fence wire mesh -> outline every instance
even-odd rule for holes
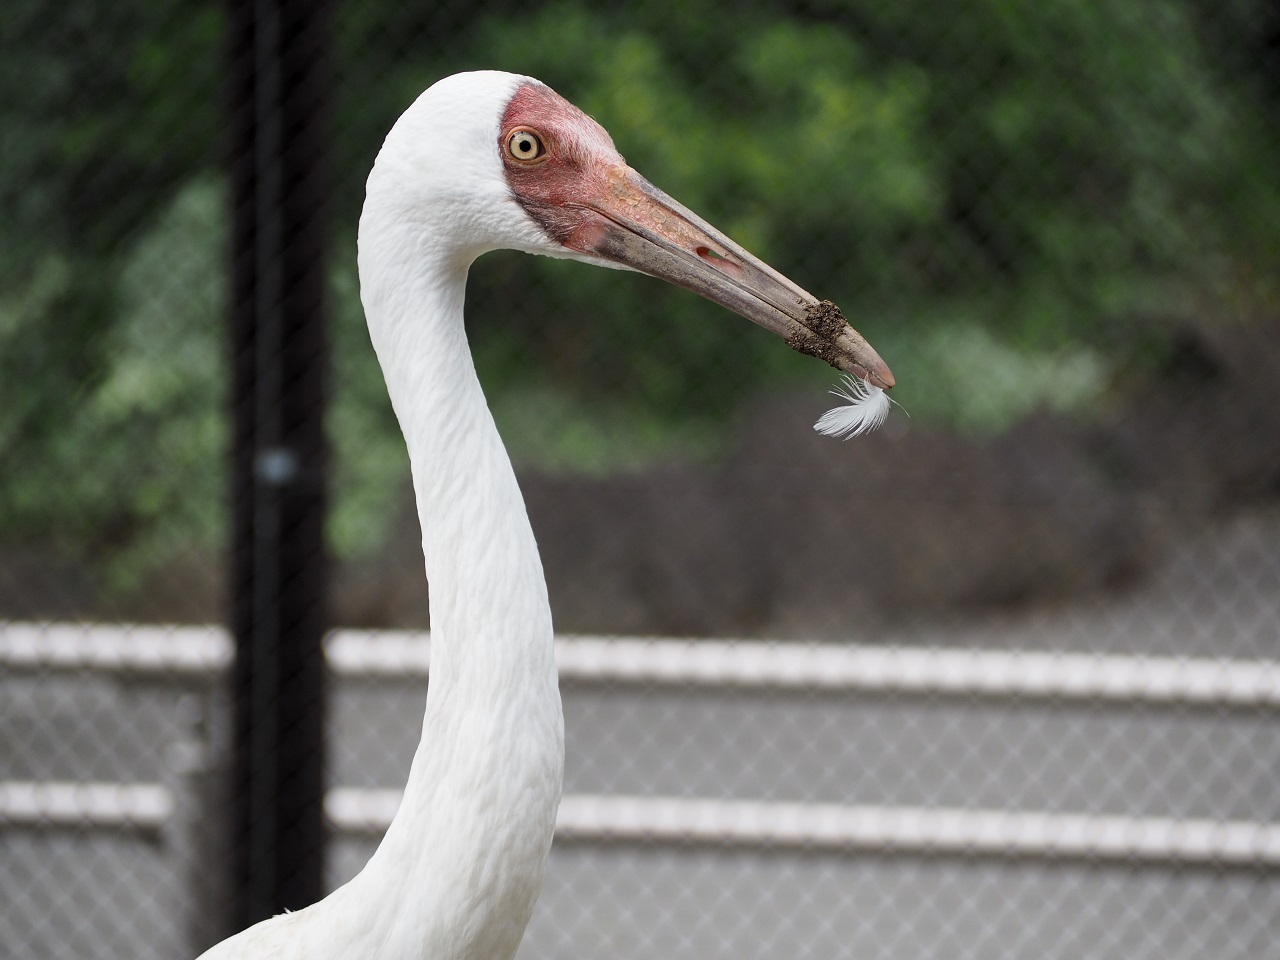
[[[848,682],[565,674],[567,804],[631,802],[643,828],[565,829],[519,956],[1280,958],[1275,917],[1280,915],[1280,469],[1280,14],[1262,0],[928,4],[859,0],[722,7],[703,0],[618,6],[515,0],[419,5],[344,0],[334,4],[328,58],[329,266],[332,595],[322,599],[339,627],[419,631],[430,625],[408,464],[359,308],[354,239],[367,172],[393,120],[429,83],[456,70],[492,67],[536,75],[603,122],[632,166],[801,284],[836,301],[896,371],[900,404],[881,433],[843,445],[811,434],[832,373],[693,295],[632,276],[501,252],[480,259],[468,285],[468,333],[490,405],[515,462],[543,558],[559,634],[738,639],[742,659],[766,649],[819,658],[830,648],[884,651],[899,672]],[[0,953],[9,958],[192,956],[227,932],[228,638],[210,625],[228,621],[229,526],[231,230],[227,9],[201,0],[8,0],[0,14],[0,249]],[[423,671],[343,667],[332,658],[326,777],[370,809],[402,787],[422,727]],[[662,834],[645,802],[713,802],[726,824],[754,803],[764,828]],[[352,877],[375,848],[382,822],[332,816],[326,884]],[[1020,680],[920,681],[954,652],[1006,651]],[[1072,691],[1069,654],[1082,654],[1101,671],[1098,691]],[[779,839],[793,806],[816,833]],[[1030,653],[1062,654],[1061,671],[1032,672]],[[822,841],[823,816],[853,825],[841,840]],[[1073,832],[1119,831],[1071,849]]]

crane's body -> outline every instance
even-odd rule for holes
[[[398,813],[362,873],[317,904],[258,923],[209,950],[201,960],[509,960],[516,951],[541,885],[561,792],[564,746],[550,607],[536,544],[514,475],[476,376],[462,321],[468,266],[486,250],[506,248],[640,270],[696,290],[786,337],[809,337],[804,319],[815,300],[652,187],[627,167],[603,129],[537,81],[506,73],[482,72],[449,77],[425,92],[391,129],[370,176],[359,236],[361,295],[372,339],[409,452],[430,590],[433,663],[421,737]],[[888,388],[893,376],[865,342],[847,328],[823,334],[843,369]]]

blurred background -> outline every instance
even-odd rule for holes
[[[427,596],[405,452],[363,324],[354,241],[366,174],[391,123],[428,84],[457,70],[494,67],[538,76],[600,121],[636,169],[808,289],[837,303],[895,371],[898,404],[879,433],[842,444],[812,433],[835,373],[706,301],[648,279],[505,252],[482,257],[468,282],[468,327],[480,377],[519,474],[544,561],[559,634],[734,641],[721,651],[794,651],[812,671],[810,682],[568,675],[566,796],[816,804],[852,809],[1054,815],[1168,842],[1080,848],[852,839],[830,844],[565,834],[520,956],[1280,958],[1280,665],[1280,13],[1263,0],[982,0],[950,5],[853,1],[628,4],[334,0],[318,57],[329,91],[317,161],[325,171],[324,271],[328,588],[314,602],[362,653],[342,668],[330,653],[326,784],[367,800],[400,789],[419,733],[425,673],[368,666],[384,643],[426,644]],[[12,958],[191,956],[228,930],[222,839],[229,758],[231,569],[233,142],[228,5],[192,0],[6,0],[0,23],[0,953]],[[324,883],[332,887],[360,869],[381,828],[331,808]],[[906,672],[823,682],[823,650],[877,650]],[[1055,665],[1089,674],[1084,686],[1055,685]]]

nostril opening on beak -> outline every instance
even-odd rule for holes
[[[728,256],[714,249],[704,245],[695,248],[695,253],[704,261],[722,270],[736,271],[739,265]]]

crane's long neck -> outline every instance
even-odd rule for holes
[[[462,322],[467,261],[434,249],[428,235],[405,225],[373,222],[369,206],[361,226],[361,284],[372,336],[410,454],[429,585],[432,634],[431,675],[421,740],[396,820],[363,875],[352,883],[389,898],[382,912],[387,943],[422,945],[412,955],[504,959],[514,954],[540,886],[560,794],[563,765],[563,723],[554,662],[551,617],[540,560],[516,480],[476,377]]]

